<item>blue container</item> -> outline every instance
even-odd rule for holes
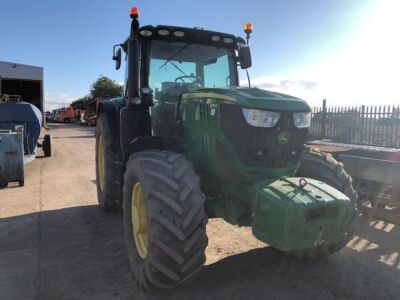
[[[9,182],[18,182],[20,187],[24,185],[24,166],[23,159],[24,155],[23,148],[23,136],[22,132],[13,132],[5,130],[0,130],[0,188],[7,186]]]
[[[0,103],[0,130],[23,131],[24,139],[23,143],[24,151],[24,155],[31,155],[35,154],[35,152],[40,133],[42,122],[42,115],[39,109],[35,106],[29,103],[22,102],[14,103],[8,102],[6,103]]]

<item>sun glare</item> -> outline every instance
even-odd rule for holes
[[[390,102],[396,101],[395,97],[398,83],[398,72],[400,65],[398,31],[400,27],[400,20],[396,14],[400,9],[400,1],[392,0],[394,1],[380,1],[378,5],[371,11],[364,29],[360,36],[354,40],[353,44],[347,47],[329,62],[327,68],[328,74],[321,74],[328,88],[328,91],[342,99],[350,101],[375,101],[375,103]],[[340,83],[340,85],[335,84],[335,82]]]
[[[319,105],[322,99],[327,98],[330,105],[392,104],[399,104],[400,100],[398,96],[398,73],[400,69],[400,38],[399,40],[400,20],[398,13],[400,9],[400,0],[383,0],[376,3],[368,12],[362,30],[354,38],[352,42],[341,47],[331,54],[329,59],[303,70],[281,76],[269,76],[254,79],[253,84],[260,87],[290,94],[306,99],[313,105]]]

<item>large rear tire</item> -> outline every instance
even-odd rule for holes
[[[105,114],[101,114],[99,117],[96,132],[96,181],[98,202],[101,209],[105,211],[114,211],[118,210],[120,206],[118,200],[120,185],[118,181],[118,169],[116,163],[118,160],[118,153],[116,149],[116,145],[112,145],[112,140],[110,128]]]
[[[205,261],[205,248],[208,242],[206,231],[207,218],[204,207],[205,198],[199,187],[199,180],[193,170],[192,166],[183,155],[167,151],[159,151],[154,150],[139,152],[131,155],[126,167],[123,191],[123,220],[126,243],[130,266],[134,277],[142,288],[150,291],[154,288],[165,289],[170,289],[186,282],[195,276],[201,269]]]
[[[354,234],[356,222],[358,215],[357,203],[358,197],[356,192],[352,184],[352,178],[345,170],[342,163],[337,161],[328,153],[323,153],[316,149],[310,149],[306,148],[302,154],[300,166],[296,175],[298,177],[306,177],[318,180],[324,182],[340,191],[348,197],[351,201],[351,213],[352,217],[348,225],[347,238],[340,242],[332,244],[327,243],[306,249],[286,252],[290,255],[298,259],[308,259],[306,258],[317,259],[329,255],[342,249],[352,238]]]

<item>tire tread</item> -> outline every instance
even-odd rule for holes
[[[151,290],[155,288],[162,289],[169,289],[182,284],[193,278],[201,269],[205,261],[205,249],[208,243],[205,227],[207,222],[207,217],[204,207],[205,195],[200,191],[199,179],[196,175],[190,162],[181,154],[168,151],[149,150],[132,154],[129,159],[126,168],[123,192],[124,196],[123,206],[125,235],[130,263],[134,277],[144,289]],[[142,183],[145,197],[148,223],[148,253],[145,259],[139,258],[132,236],[132,226],[130,218],[130,195],[133,184],[138,181]]]

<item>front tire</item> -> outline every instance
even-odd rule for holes
[[[338,190],[347,196],[351,201],[351,210],[352,217],[348,225],[347,237],[343,241],[332,244],[323,244],[307,249],[291,251],[287,252],[288,255],[299,259],[305,259],[309,258],[314,259],[318,259],[322,257],[327,256],[340,250],[351,240],[354,234],[356,222],[358,215],[357,203],[358,197],[356,192],[352,184],[352,178],[345,170],[342,163],[335,160],[330,153],[323,153],[318,150],[306,148],[302,154],[298,171],[295,177],[306,177],[322,181]]]
[[[193,278],[201,269],[205,261],[205,248],[208,242],[206,232],[207,217],[203,206],[205,198],[200,189],[198,177],[194,173],[192,166],[183,155],[167,151],[143,151],[131,155],[126,167],[123,191],[123,222],[129,262],[133,275],[141,287],[149,291],[154,288],[165,289],[171,289]]]

